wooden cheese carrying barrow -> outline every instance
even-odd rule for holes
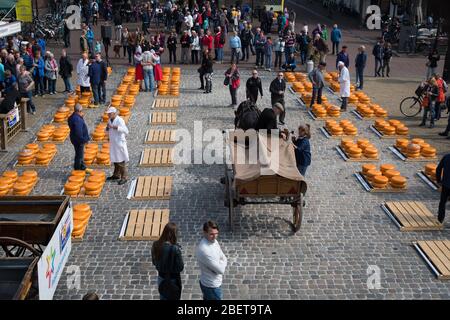
[[[225,167],[225,197],[224,204],[229,210],[230,229],[233,230],[233,218],[235,209],[240,205],[251,204],[284,204],[291,205],[293,209],[293,217],[292,226],[295,233],[299,230],[302,222],[304,197],[307,190],[307,185],[303,177],[297,169],[293,144],[279,138],[278,134],[269,135],[251,130],[244,131],[238,130],[224,132],[230,157],[229,163]]]

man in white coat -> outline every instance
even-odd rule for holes
[[[126,165],[129,160],[128,150],[127,149],[126,136],[129,132],[127,127],[124,121],[121,117],[117,115],[117,109],[111,106],[107,111],[109,118],[108,124],[106,129],[109,135],[110,149],[110,159],[114,166],[114,172],[112,176],[107,178],[107,180],[119,180],[117,184],[122,185],[127,182],[127,170]]]
[[[341,111],[346,111],[348,102],[348,97],[350,97],[350,76],[348,68],[346,67],[344,62],[340,61],[338,64],[338,68],[340,72],[338,82],[339,80],[340,88],[340,95],[342,99]]]
[[[77,64],[76,70],[78,78],[77,80],[77,84],[80,85],[80,91],[83,92],[89,92],[91,88],[89,73],[89,63],[88,54],[87,52],[83,52],[82,56],[79,60]]]

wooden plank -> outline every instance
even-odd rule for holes
[[[144,210],[139,210],[137,215],[137,219],[134,233],[134,237],[141,237],[143,233],[143,229],[144,225],[146,211]]]
[[[144,177],[138,177],[137,184],[136,183],[135,197],[141,197],[142,195],[145,179]]]
[[[402,229],[411,227],[411,226],[414,222],[414,220],[411,220],[410,216],[406,214],[406,215],[402,213],[399,207],[398,207],[396,202],[387,202],[386,205],[391,211],[394,215],[399,221],[403,227]]]
[[[395,204],[398,209],[403,216],[408,220],[409,224],[410,225],[405,225],[405,227],[409,227],[416,228],[420,227],[423,222],[420,218],[414,216],[413,212],[409,207],[405,206],[405,202],[395,202]]]
[[[161,157],[162,149],[160,148],[156,148],[158,149],[154,150],[155,156],[153,163],[154,165],[158,165],[162,164],[162,160]]]
[[[167,176],[165,180],[164,193],[164,197],[170,197],[171,195],[172,188],[172,184],[173,178],[171,176]]]
[[[150,157],[149,156],[149,161],[146,162],[146,164],[150,164],[151,165],[155,163],[156,155],[156,149],[149,149]]]
[[[440,251],[440,255],[438,255],[442,262],[445,263],[446,266],[449,271],[450,269],[450,251],[447,247],[443,241],[435,241],[434,243],[436,247],[436,249]],[[450,276],[450,272],[444,275],[449,276]]]
[[[144,188],[141,197],[147,197],[151,191],[152,181],[152,177],[145,177],[144,180],[145,178]]]
[[[145,238],[149,237],[151,236],[152,226],[153,222],[154,210],[146,210],[146,215],[144,224],[144,228],[142,236]]]
[[[432,251],[434,255],[435,259],[432,259],[434,264],[437,266],[442,275],[446,276],[450,276],[450,262],[449,260],[436,244],[439,241],[428,241],[426,242],[428,246]]]
[[[163,209],[162,212],[161,226],[160,230],[160,234],[162,233],[163,229],[169,221],[169,209]]]
[[[431,216],[426,214],[426,210],[425,212],[420,208],[419,208],[415,202],[406,202],[404,203],[405,207],[409,207],[416,215],[417,219],[416,219],[419,223],[418,219],[420,219],[426,226],[433,227],[437,225],[436,222],[438,221]]]
[[[156,177],[151,177],[151,188],[149,194],[145,194],[148,196],[152,198],[156,198],[157,194],[158,182],[159,177],[155,176]]]
[[[430,260],[436,268],[442,275],[447,274],[450,272],[450,270],[446,267],[435,253],[430,245],[433,241],[419,241],[418,244],[426,255],[427,255]]]
[[[154,213],[153,222],[152,226],[151,237],[158,238],[159,238],[160,234],[161,216],[161,210],[155,210]]]
[[[150,149],[144,149],[144,156],[142,162],[144,164],[148,163],[149,162],[150,154]]]
[[[132,237],[134,234],[135,227],[137,219],[138,212],[139,211],[135,210],[130,211],[130,212],[128,221],[125,234],[125,237]]]

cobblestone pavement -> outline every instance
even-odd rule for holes
[[[137,167],[148,127],[148,117],[153,99],[149,94],[142,93],[138,96],[129,125],[130,174],[134,177],[141,175],[170,175],[175,177],[171,201],[132,201],[126,199],[129,184],[123,187],[108,182],[99,200],[90,202],[94,212],[82,243],[74,243],[68,265],[80,266],[81,273],[81,290],[67,289],[67,274],[61,278],[55,299],[78,299],[88,291],[96,291],[105,299],[157,299],[156,272],[151,263],[151,242],[129,242],[117,240],[125,213],[130,209],[147,208],[170,208],[171,220],[180,226],[181,243],[186,266],[182,276],[184,286],[183,299],[202,299],[198,283],[199,275],[195,259],[195,246],[201,236],[200,228],[205,219],[216,219],[221,227],[220,241],[229,262],[223,285],[225,299],[340,299],[449,298],[449,283],[437,281],[410,244],[416,240],[449,238],[448,229],[441,232],[401,233],[381,210],[380,204],[387,200],[423,200],[434,212],[437,208],[438,193],[432,191],[414,175],[423,164],[403,163],[387,150],[388,142],[378,139],[368,128],[367,122],[358,121],[351,115],[343,116],[355,122],[362,136],[370,138],[382,152],[382,162],[393,162],[408,179],[409,191],[405,194],[372,194],[365,192],[353,176],[361,164],[344,163],[334,149],[338,141],[326,139],[319,131],[321,122],[312,122],[289,92],[287,102],[287,123],[291,129],[304,120],[313,126],[313,163],[307,174],[308,188],[306,211],[302,228],[296,235],[292,234],[287,223],[291,218],[290,206],[274,205],[248,205],[239,209],[235,221],[235,232],[228,231],[227,212],[223,205],[223,187],[219,182],[224,165],[177,165],[172,168],[159,168],[145,169]],[[193,121],[202,120],[204,131],[210,128],[231,128],[233,112],[228,106],[230,101],[228,91],[223,88],[221,72],[217,71],[212,95],[199,94],[197,73],[193,70],[182,69],[180,108],[176,128],[193,131]],[[73,151],[70,142],[58,147],[58,154],[48,169],[38,170],[41,180],[32,194],[59,194],[71,169]],[[4,156],[1,169],[10,167],[20,148],[29,141],[44,121],[35,123],[29,134],[21,135],[12,150]],[[381,269],[381,289],[369,290],[367,286],[367,267],[374,264]],[[85,114],[91,131],[100,117],[101,109],[88,109]],[[117,85],[125,69],[116,67],[108,84],[109,94]],[[273,75],[263,75],[265,94],[261,107],[269,106],[268,85]],[[244,90],[240,88],[239,99],[244,99]],[[246,71],[242,71],[243,80],[251,74]],[[48,109],[47,121],[51,115]]]

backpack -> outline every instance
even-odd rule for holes
[[[246,100],[239,105],[237,110],[235,114],[235,127],[244,130],[255,129],[257,125],[261,112],[255,104],[251,100]]]
[[[219,38],[219,43],[223,45],[226,43],[226,39],[225,34],[224,32],[221,32],[220,39]]]

